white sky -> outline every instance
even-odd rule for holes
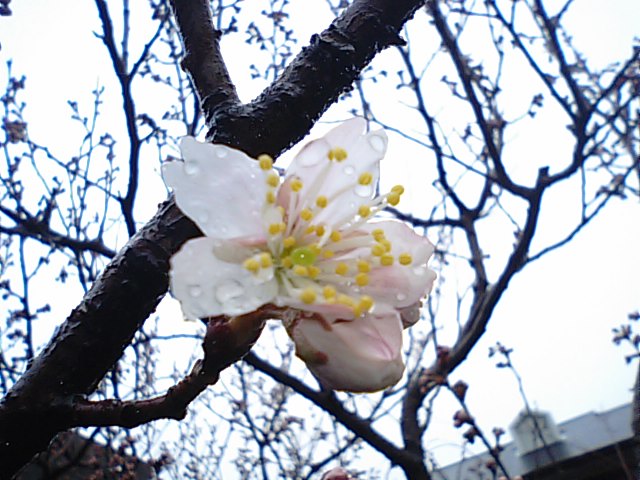
[[[494,368],[495,359],[487,358],[488,347],[499,341],[514,349],[513,360],[522,376],[529,399],[537,407],[550,411],[558,422],[588,411],[607,409],[630,400],[636,365],[625,366],[624,356],[627,351],[611,344],[611,329],[625,322],[627,313],[640,308],[640,254],[640,209],[637,198],[625,201],[613,200],[612,205],[569,245],[528,266],[514,279],[495,312],[487,332],[466,363],[455,372],[451,380],[463,379],[472,385],[467,396],[472,412],[488,433],[493,426],[506,427],[522,407],[514,380],[509,372]],[[110,64],[102,44],[90,33],[99,26],[93,2],[78,1],[52,2],[45,0],[27,2],[12,2],[13,17],[0,18],[0,63],[12,57],[14,74],[27,74],[27,112],[31,137],[65,152],[65,139],[75,127],[68,122],[68,99],[81,98],[97,85],[107,87],[104,119],[121,129],[119,90],[111,76]],[[628,55],[633,35],[638,33],[635,20],[640,18],[640,6],[636,0],[578,0],[575,14],[570,19],[575,25],[575,42],[597,66]],[[405,183],[408,198],[421,203],[426,173],[417,175],[411,161],[415,147],[392,134],[389,158],[394,158],[383,171],[383,184]],[[426,436],[427,444],[442,464],[459,459],[460,432],[451,428],[455,404],[443,398],[438,400],[433,425]],[[567,201],[568,188],[547,195],[536,245],[546,244],[562,230],[568,219],[559,206]],[[247,65],[239,60],[250,50],[247,46],[225,44],[229,68],[243,98],[248,99],[260,90],[260,85],[247,82]],[[159,177],[148,181],[143,204],[139,205],[138,221],[149,217],[165,194]],[[304,33],[297,35],[303,46],[311,34],[322,29],[330,19],[323,1],[318,1],[318,15],[304,15]],[[516,148],[537,149],[538,159],[564,148],[553,141],[542,145],[516,137],[511,139]],[[72,308],[79,301],[77,296],[66,298],[63,309]],[[294,1],[294,9],[307,10],[309,1]],[[456,271],[444,271],[446,279],[455,279]],[[69,11],[79,21],[69,22]],[[438,319],[444,325],[448,318]]]

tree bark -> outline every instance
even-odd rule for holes
[[[51,407],[69,402],[76,396],[90,394],[102,378],[117,361],[147,317],[151,314],[167,291],[169,259],[185,241],[201,234],[195,225],[181,214],[171,199],[161,205],[155,216],[135,235],[106,268],[79,305],[62,324],[43,351],[0,403],[0,478],[10,478],[34,455],[45,448],[55,435],[69,427],[71,419],[49,414]],[[224,101],[219,89],[224,84],[226,68],[214,69],[221,78],[206,81],[195,71],[197,62],[184,63],[194,80],[209,129],[209,140],[241,148],[250,154],[269,153],[275,156],[304,137],[321,114],[347,90],[374,55],[389,45],[401,43],[399,31],[423,2],[416,0],[357,0],[323,32],[312,37],[311,42],[291,63],[279,78],[254,101],[246,105]],[[202,53],[206,41],[209,48],[216,45],[216,32],[212,30],[200,42],[188,29],[188,16],[179,16],[202,7],[204,2],[174,0],[173,5],[187,49],[187,56]],[[215,48],[204,57],[215,55]]]

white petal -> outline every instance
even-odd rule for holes
[[[347,321],[322,321],[304,318],[300,320],[289,331],[296,345],[296,353],[306,362],[308,367],[324,386],[331,389],[358,392],[373,392],[392,386],[401,378],[404,368],[401,355],[402,335],[402,326],[399,314],[392,310],[387,310],[383,315],[371,314]]]
[[[167,185],[173,189],[178,207],[190,218],[194,221],[206,236],[224,239],[239,237],[265,237],[260,217],[267,189],[263,174],[257,162],[238,150],[225,146],[198,142],[192,137],[184,137],[181,141],[180,146],[184,162],[168,162],[162,165],[163,177]]]
[[[324,223],[334,227],[341,219],[353,217],[361,205],[368,203],[374,195],[379,173],[379,162],[384,156],[387,146],[387,135],[381,130],[363,134],[367,122],[361,118],[354,118],[338,126],[319,139],[309,143],[297,154],[287,172],[287,177],[295,176],[301,179],[304,186],[300,193],[303,203],[298,211],[305,206],[313,206],[319,194],[331,199],[327,207],[317,214],[314,223]],[[328,154],[331,149],[340,147],[347,151],[347,158],[341,162],[329,161]],[[358,180],[361,174],[367,172],[373,176],[370,185],[359,185]]]
[[[373,297],[376,302],[381,301],[399,308],[407,307],[417,302],[431,291],[436,276],[435,272],[427,267],[427,261],[433,253],[434,247],[426,237],[417,234],[408,226],[402,222],[389,220],[391,221],[369,222],[359,228],[370,232],[379,228],[384,230],[386,237],[391,243],[392,247],[390,253],[395,257],[394,265],[373,268],[369,275],[369,286],[362,288],[363,292]],[[414,261],[409,265],[400,265],[397,259],[401,253],[409,253]]]
[[[207,237],[201,237],[187,242],[171,259],[170,284],[173,296],[181,302],[186,317],[197,318],[219,315],[238,315],[251,312],[274,299],[278,289],[277,282],[272,274],[267,281],[262,281],[264,277],[257,278],[239,264],[225,261],[219,258],[230,250],[229,246]],[[235,250],[237,257],[244,247],[237,245]],[[241,257],[247,258],[251,255],[251,250],[246,249],[246,254]]]

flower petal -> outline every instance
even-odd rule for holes
[[[232,249],[230,243],[206,237],[189,240],[171,259],[170,284],[173,296],[180,301],[186,317],[199,318],[218,315],[238,315],[248,313],[273,300],[277,294],[278,286],[273,275],[256,277],[239,263],[232,263],[224,260]],[[235,245],[234,256],[248,258],[253,250],[246,249],[246,255],[239,255],[243,248],[241,245]]]
[[[434,247],[426,237],[417,234],[407,225],[399,221],[389,220],[377,222],[369,222],[359,227],[363,230],[370,232],[376,229],[382,229],[385,233],[386,238],[391,242],[391,253],[396,259],[393,265],[376,267],[369,273],[369,284],[361,291],[371,296],[378,302],[380,301],[399,308],[407,307],[417,302],[431,291],[436,276],[435,272],[427,267],[427,262],[433,253]],[[408,265],[401,265],[397,259],[400,254],[409,254],[413,261]]]
[[[301,199],[295,212],[289,214],[295,216],[302,208],[314,206],[318,196],[322,195],[330,200],[327,206],[319,211],[314,221],[317,224],[323,223],[335,227],[354,216],[361,205],[366,204],[373,198],[379,174],[379,162],[384,156],[387,146],[387,137],[383,130],[363,133],[367,121],[361,118],[354,118],[333,129],[323,137],[307,144],[296,156],[287,171],[287,178],[298,177],[304,186],[299,193]],[[329,161],[329,152],[337,147],[346,150],[347,157],[341,161]],[[284,183],[279,196],[279,203],[286,208],[289,206],[281,202],[281,198],[287,198],[290,193],[287,189],[288,182]],[[357,183],[363,172],[372,175],[367,185]]]
[[[312,318],[302,318],[289,329],[290,334],[296,345],[296,354],[304,360],[310,370],[326,388],[355,392],[374,392],[391,386],[398,382],[404,370],[401,353],[402,337],[402,326],[399,313],[388,309],[382,313],[373,313],[350,320],[342,320],[324,321]]]
[[[168,162],[162,165],[163,177],[167,185],[173,189],[178,207],[190,218],[194,221],[206,236],[224,239],[239,237],[257,237],[264,238],[264,228],[259,220],[267,189],[266,183],[262,180],[263,174],[257,162],[238,150],[225,146],[198,142],[192,137],[184,137],[181,141],[180,146],[184,162]]]

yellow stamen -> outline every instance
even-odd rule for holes
[[[316,243],[312,243],[314,244],[310,244],[307,246],[314,254],[315,255],[319,255],[322,250]]]
[[[358,273],[355,277],[355,281],[357,285],[362,287],[368,285],[369,283],[369,276],[365,273],[360,272],[362,273]]]
[[[272,187],[276,187],[279,185],[280,179],[277,173],[270,173],[267,178],[267,184]]]
[[[291,181],[291,190],[295,192],[299,192],[303,187],[303,185],[302,181],[296,178]]]
[[[358,306],[364,311],[369,311],[373,306],[374,302],[372,298],[369,296],[365,295],[360,298],[360,300]]]
[[[343,305],[351,307],[354,307],[356,304],[353,298],[352,298],[347,295],[343,294],[339,294],[337,298],[337,302]]]
[[[266,202],[270,204],[271,204],[275,203],[276,197],[275,198],[275,193],[272,191],[268,191],[266,194]]]
[[[385,234],[384,230],[380,229],[374,229],[371,233],[374,238],[376,241],[380,241],[385,238]]]
[[[327,259],[332,258],[335,254],[336,253],[330,250],[324,250],[322,253],[323,257]]]
[[[250,259],[246,259],[243,263],[243,267],[249,271],[253,273],[257,273],[259,271],[260,267],[260,263],[254,258],[248,258]]]
[[[313,214],[309,209],[305,208],[300,212],[300,216],[303,220],[308,221],[309,221],[313,218]]]
[[[342,236],[340,232],[335,230],[331,232],[330,238],[333,242],[337,242],[341,240]]]
[[[273,235],[277,235],[285,231],[287,225],[282,222],[278,222],[280,223],[274,223],[270,224],[268,230],[269,234]]]
[[[361,205],[359,208],[358,212],[361,217],[365,218],[369,216],[371,212],[371,210],[369,206],[367,205]]]
[[[385,248],[386,253],[387,252],[391,251],[391,243],[390,241],[386,239],[383,239],[378,242]]]
[[[325,233],[325,226],[323,225],[318,225],[315,230],[316,234],[318,237],[322,237]]]
[[[296,275],[303,276],[307,276],[309,275],[309,271],[306,266],[300,265],[295,265],[292,270]]]
[[[335,273],[339,275],[343,275],[343,276],[347,274],[349,269],[347,264],[342,262],[341,262],[339,263],[338,263],[335,269]]]
[[[343,148],[339,147],[335,147],[328,152],[328,156],[329,160],[336,160],[337,162],[341,162],[347,158],[347,151]]]
[[[395,185],[391,190],[391,191],[400,194],[398,195],[402,195],[403,194],[405,190],[403,186],[401,185]]]
[[[296,245],[296,241],[295,237],[291,236],[287,236],[283,241],[283,246],[286,248],[291,248]]]
[[[273,165],[273,161],[272,157],[267,154],[260,154],[258,158],[259,165],[261,169],[266,171],[271,169]]]
[[[268,268],[272,266],[273,264],[272,258],[270,253],[266,252],[264,252],[260,254],[260,264],[262,268]]]
[[[398,256],[398,260],[400,264],[405,265],[405,266],[411,264],[413,260],[411,254],[407,253],[403,253]]]
[[[369,172],[364,172],[359,176],[358,183],[361,185],[369,185],[371,184],[373,179],[373,175]]]
[[[382,244],[376,243],[371,247],[371,251],[374,256],[378,256],[378,257],[382,256],[385,252],[385,248]]]
[[[400,199],[400,194],[396,193],[398,192],[392,192],[387,195],[387,201],[390,205],[395,206],[399,203]]]
[[[281,258],[281,263],[283,267],[287,268],[291,268],[293,266],[293,262],[291,258],[288,256]]]
[[[330,301],[335,299],[337,293],[334,287],[330,286],[325,286],[323,289],[323,295],[326,300]]]
[[[310,287],[305,289],[300,293],[300,299],[303,303],[310,304],[314,303],[316,299],[316,294],[314,290]]]
[[[371,267],[370,263],[364,260],[358,260],[357,263],[357,267],[359,272],[366,273],[370,272],[371,268]]]
[[[316,205],[320,208],[324,208],[327,206],[328,202],[328,200],[326,196],[319,196],[316,200]]]
[[[380,257],[380,261],[381,265],[386,266],[390,266],[392,265],[394,261],[394,257],[391,255],[387,253],[388,254],[384,254]]]
[[[308,267],[308,273],[310,278],[315,279],[321,273],[321,269],[314,265],[312,265]]]

